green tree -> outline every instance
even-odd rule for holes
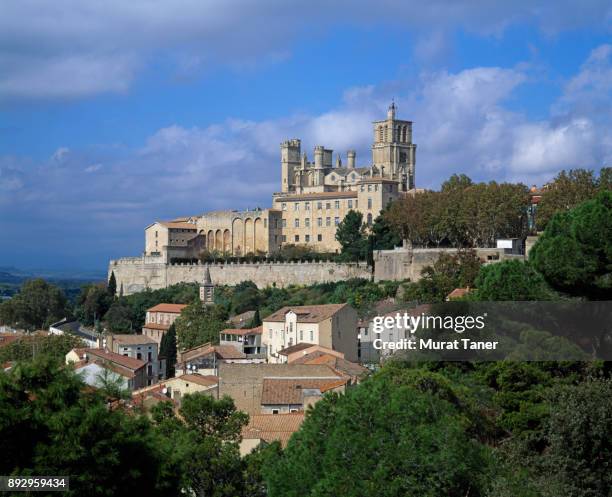
[[[262,297],[258,288],[252,281],[244,281],[235,286],[231,300],[231,311],[235,314],[239,314],[246,311],[256,309],[260,305]]]
[[[92,284],[84,286],[79,294],[75,313],[80,322],[90,326],[101,320],[109,309],[114,299],[110,294],[107,287],[103,284]]]
[[[8,374],[0,373],[0,437],[3,447],[0,456],[0,470],[3,474],[36,475],[45,474],[70,476],[70,490],[63,493],[69,496],[124,496],[145,494],[154,496],[179,495],[178,480],[165,470],[166,464],[163,458],[165,441],[156,435],[146,417],[126,413],[120,409],[109,410],[102,394],[83,388],[84,384],[71,370],[45,358],[33,363],[20,363]]]
[[[594,198],[581,204],[570,211],[557,213],[550,221],[530,253],[530,260],[535,268],[542,273],[553,288],[572,295],[583,296],[596,300],[609,298],[612,293],[612,191],[602,191]]]
[[[341,259],[345,261],[356,261],[365,258],[367,249],[367,239],[365,233],[365,227],[363,224],[363,217],[361,213],[351,209],[337,227],[335,238],[341,244]]]
[[[116,278],[113,270],[111,273],[108,283],[107,288],[109,295],[113,298],[115,298],[117,291],[117,285]]]
[[[168,403],[156,407],[153,416],[158,431],[164,435],[171,443],[170,464],[178,469],[182,487],[188,495],[223,497],[234,497],[243,495],[243,466],[239,453],[238,444],[242,427],[248,422],[248,415],[236,410],[232,400],[227,397],[217,400],[206,394],[199,393],[185,396],[180,409],[180,418],[176,416]]]
[[[134,314],[132,309],[128,304],[125,299],[120,299],[112,303],[112,304],[104,317],[108,331],[112,333],[134,333],[136,329],[134,325]]]
[[[3,320],[9,319],[13,320],[9,324],[28,330],[43,329],[55,322],[69,316],[70,312],[65,295],[61,289],[41,279],[33,279],[25,282],[17,295],[3,305]]]
[[[405,284],[403,300],[432,303],[443,302],[448,294],[455,288],[473,287],[482,264],[479,258],[474,250],[460,250],[455,254],[442,253],[438,259],[430,266],[425,267],[421,274],[421,279],[417,282]]]
[[[555,214],[559,212],[564,212],[593,197],[596,193],[598,189],[598,183],[597,179],[592,171],[583,169],[574,169],[567,171],[563,170],[557,175],[553,181],[546,186],[543,192],[542,197],[537,207],[536,218],[536,223],[539,230],[544,230]],[[605,170],[602,170],[604,178],[604,181],[607,176]]]
[[[469,432],[470,416],[442,376],[434,373],[391,368],[340,395],[329,395],[315,405],[306,418],[299,432],[293,435],[281,457],[270,461],[264,470],[270,497],[325,496],[368,497],[437,497],[445,495],[478,497],[485,494],[488,452]]]
[[[167,377],[173,377],[175,373],[175,366],[177,359],[177,345],[176,328],[173,323],[168,330],[163,336],[160,345],[160,356],[166,358]]]
[[[477,299],[484,301],[527,301],[550,300],[554,298],[554,294],[548,286],[542,275],[535,270],[530,263],[517,260],[507,260],[501,262],[482,267],[475,282],[477,289]]]
[[[261,320],[259,308],[257,308],[253,317],[249,325],[250,328],[255,328],[262,325],[262,320]]]
[[[390,202],[382,211],[379,216],[376,217],[371,228],[371,250],[390,250],[400,245],[401,245],[402,240],[399,232],[395,231],[389,222],[387,214],[394,202]]]
[[[204,306],[199,301],[191,304],[183,310],[175,322],[177,337],[177,344],[179,349],[183,350],[198,346],[207,342],[218,343],[219,339],[219,332],[226,327],[225,321],[227,316],[224,310],[219,306]]]

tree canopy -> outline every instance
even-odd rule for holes
[[[542,273],[551,286],[558,290],[572,295],[588,297],[590,299],[606,299],[612,295],[612,191],[602,191],[596,197],[581,204],[568,212],[560,212],[554,215],[530,252],[530,260],[535,268]]]

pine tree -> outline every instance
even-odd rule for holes
[[[160,356],[165,357],[166,363],[167,377],[173,377],[175,373],[175,365],[177,357],[177,353],[176,332],[174,324],[172,324],[167,332],[163,335],[160,346]]]
[[[338,226],[336,233],[336,240],[341,244],[341,259],[348,261],[356,261],[365,256],[367,251],[367,240],[365,234],[365,228],[363,224],[363,217],[361,213],[350,210],[342,221]]]
[[[114,271],[112,271],[109,279],[107,289],[109,294],[113,297],[115,297],[117,289],[117,285],[116,278],[114,274]]]
[[[249,326],[251,328],[255,328],[261,325],[262,324],[262,320],[261,320],[259,308],[257,308]]]

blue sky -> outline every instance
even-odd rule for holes
[[[152,221],[214,209],[269,206],[271,194],[279,188],[279,142],[297,136],[310,156],[313,146],[321,143],[345,156],[347,148],[356,148],[358,165],[369,164],[370,122],[383,116],[392,97],[398,103],[399,117],[413,120],[417,155],[417,187],[435,188],[452,173],[463,172],[478,180],[514,181],[542,184],[563,168],[582,167],[597,169],[612,162],[612,7],[609,1],[428,1],[369,1],[355,0],[296,2],[261,0],[122,2],[3,0],[0,23],[0,266],[70,270],[105,269],[108,259],[142,252],[144,227]]]

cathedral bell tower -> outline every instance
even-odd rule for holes
[[[415,175],[416,145],[412,143],[412,122],[410,121],[396,119],[396,107],[393,101],[387,110],[387,120],[373,122],[372,165],[376,167],[384,177],[400,181],[401,185],[401,190],[405,191],[415,188]]]

